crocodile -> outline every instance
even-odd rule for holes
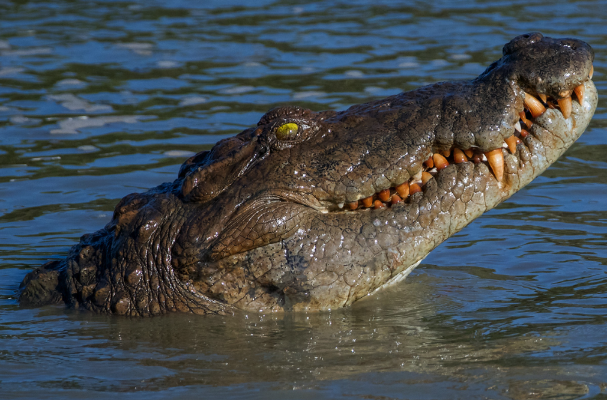
[[[184,161],[176,179],[142,193],[129,194],[119,202],[108,225],[96,232],[84,235],[63,260],[50,261],[26,275],[20,286],[19,301],[23,307],[62,302],[73,308],[131,316],[148,316],[174,312],[224,314],[242,310],[270,312],[327,310],[346,306],[406,277],[430,251],[486,211],[504,201],[544,171],[584,132],[597,106],[597,92],[592,80],[594,52],[589,45],[577,39],[554,39],[535,32],[516,37],[503,47],[503,55],[474,80],[436,83],[383,99],[353,106],[344,111],[314,111],[296,106],[283,106],[270,110],[253,126]]]

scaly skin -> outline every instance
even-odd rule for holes
[[[20,302],[25,305],[65,302],[72,306],[100,312],[128,315],[154,315],[168,312],[225,313],[237,309],[278,311],[289,310],[318,310],[346,306],[381,287],[403,279],[433,248],[488,210],[499,204],[543,172],[582,134],[594,112],[598,97],[590,78],[594,53],[586,43],[571,39],[550,39],[536,33],[516,37],[504,47],[504,56],[472,82],[445,82],[354,107],[342,112],[314,112],[296,107],[276,108],[263,116],[257,126],[218,143],[212,150],[200,153],[183,163],[178,179],[141,194],[129,194],[117,205],[112,221],[97,233],[84,235],[65,260],[50,262],[28,274],[21,286]],[[553,107],[534,119],[527,111],[530,134],[516,132],[524,107],[525,94],[546,97]],[[563,117],[573,89],[586,93],[574,96],[570,118]],[[455,149],[467,150],[472,159],[455,161]],[[481,160],[485,152],[493,164],[503,158],[504,170]],[[446,152],[450,166],[442,165],[437,152]],[[432,170],[427,161],[432,155],[440,171]],[[422,190],[413,194],[424,170]],[[511,149],[502,148],[508,138]]]

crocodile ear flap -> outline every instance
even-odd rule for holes
[[[292,236],[301,227],[301,222],[305,221],[304,216],[309,212],[310,208],[303,205],[286,201],[261,198],[245,204],[228,223],[226,228],[211,249],[211,257],[215,260],[246,251],[282,240]]]
[[[249,141],[243,141],[237,136],[220,141],[210,152],[201,155],[201,163],[197,167],[189,166],[181,185],[181,191],[184,201],[203,203],[211,200],[220,194],[245,172],[249,167],[263,156],[264,150],[256,137]]]

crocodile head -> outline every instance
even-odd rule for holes
[[[592,79],[593,50],[586,43],[572,39],[554,39],[533,33],[519,36],[504,46],[503,56],[473,81],[439,83],[337,112],[316,112],[298,107],[280,107],[267,112],[255,126],[217,144],[209,151],[201,152],[183,163],[177,179],[142,194],[127,195],[117,206],[112,221],[100,231],[83,237],[65,260],[49,262],[28,275],[22,284],[21,303],[26,304],[61,301],[96,311],[133,315],[151,315],[177,310],[200,313],[225,312],[234,308],[271,311],[327,309],[345,306],[386,285],[403,279],[432,249],[486,211],[505,200],[545,170],[582,134],[596,109],[597,95]]]

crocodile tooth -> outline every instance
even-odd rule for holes
[[[421,182],[422,180],[422,186],[424,185],[433,177],[432,174],[431,174],[427,172],[422,172],[422,177]]]
[[[468,150],[464,150],[465,155],[469,158],[472,158],[474,154],[473,150],[471,149],[466,149]]]
[[[458,148],[455,148],[453,154],[454,160],[456,164],[457,164],[469,161],[463,151]]]
[[[422,172],[421,170],[413,176],[412,179],[413,182],[420,182],[422,178]]]
[[[513,135],[508,138],[505,141],[511,153],[514,154],[516,151],[517,140],[516,136]]]
[[[543,105],[538,99],[531,95],[525,92],[525,95],[524,102],[527,107],[530,111],[532,116],[536,118],[543,114],[546,110],[546,109]]]
[[[517,121],[515,125],[514,126],[516,131],[520,132],[522,128],[521,129],[520,121]]]
[[[527,127],[529,129],[531,129],[532,123],[531,121],[527,119],[524,111],[519,113],[520,118]]]
[[[425,164],[427,168],[432,168],[434,167],[434,163],[433,160],[432,155],[423,163]]]
[[[409,186],[408,182],[404,182],[404,183],[395,187],[395,189],[398,194],[402,199],[406,199],[409,195]]]
[[[562,113],[566,120],[570,117],[572,109],[572,101],[570,96],[560,99],[558,99],[558,103]]]
[[[444,158],[441,154],[435,153],[433,156],[435,166],[439,171],[447,167],[449,164],[445,157]]]
[[[384,189],[378,193],[378,196],[381,201],[386,202],[390,200],[390,190],[388,189]]]
[[[368,197],[363,199],[362,200],[364,207],[369,208],[373,206],[373,197],[371,196]]]
[[[344,203],[338,203],[338,208],[343,209],[344,205]]]
[[[546,94],[538,94],[543,103],[547,103],[547,98]]]
[[[520,133],[522,135],[520,136],[524,138],[526,137],[530,134],[529,133],[527,130],[523,129],[522,129]]]
[[[501,148],[485,153],[489,164],[491,167],[497,180],[501,182],[503,178],[504,168],[504,159]]]
[[[409,186],[409,194],[412,195],[416,193],[421,191],[422,190],[419,184],[415,183],[414,183]]]
[[[589,78],[592,79],[593,75],[593,71],[594,71],[593,65],[591,65],[591,69],[589,74]]]
[[[352,202],[348,203],[348,206],[350,210],[356,210],[358,207],[359,202],[357,201]]]
[[[391,204],[395,204],[402,201],[401,196],[400,198],[398,194],[394,194],[391,199]]]
[[[482,154],[478,153],[474,153],[472,157],[471,157],[474,163],[477,164],[481,162],[482,160]]]
[[[574,91],[577,97],[580,104],[582,104],[583,99],[585,90],[585,88],[583,84],[580,85],[574,89]]]
[[[450,148],[449,150],[444,150],[440,152],[445,158],[448,158],[450,156],[451,152]]]
[[[381,200],[377,199],[376,201],[375,199],[374,205],[373,203],[375,209],[381,208],[385,207],[385,205]]]

